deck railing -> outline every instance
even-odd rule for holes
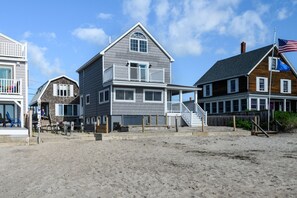
[[[114,80],[126,81],[143,82],[151,82],[164,83],[165,81],[165,73],[164,69],[140,68],[142,67],[131,67],[125,66],[113,65],[113,66],[109,68],[104,71],[104,76],[103,81],[106,82]]]
[[[24,45],[16,43],[0,42],[0,56],[14,57],[21,58],[25,58],[26,54],[26,45]]]
[[[0,94],[20,94],[21,96],[22,92],[22,80],[20,79],[0,79]]]

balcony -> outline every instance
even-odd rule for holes
[[[24,45],[16,43],[0,42],[0,56],[13,57],[21,58],[25,58],[26,54],[26,45]]]
[[[164,68],[162,69],[157,69],[145,68],[137,67],[123,66],[113,65],[113,66],[105,70],[104,72],[103,83],[114,80],[123,81],[144,82],[164,83],[165,81],[165,72]]]
[[[22,95],[22,80],[20,79],[0,79],[0,94]]]

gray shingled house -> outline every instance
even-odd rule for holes
[[[184,86],[171,84],[172,80],[171,69],[174,60],[158,42],[145,28],[142,24],[138,23],[130,29],[79,68],[77,71],[79,73],[80,95],[80,116],[84,119],[86,128],[96,122],[104,123],[107,116],[112,130],[115,124],[128,125],[137,125],[141,124],[143,115],[149,115],[157,117],[160,122],[164,122],[165,116],[180,116],[180,120],[185,122],[188,126],[196,126],[201,124],[201,117],[206,116],[204,111],[197,105],[198,93],[199,88],[192,86]],[[195,93],[194,101],[195,107],[189,110],[183,103],[183,94],[190,92]],[[174,95],[177,95],[178,101],[172,101]]]
[[[296,112],[297,108],[297,74],[295,69],[283,54],[278,54],[278,49],[276,45],[270,45],[247,52],[245,50],[247,45],[243,42],[241,45],[241,54],[218,61],[193,85],[204,89],[203,92],[199,93],[199,104],[210,114],[217,114],[246,111],[254,111],[267,110],[269,104],[271,110],[290,111]],[[285,72],[278,69],[279,60],[283,62],[289,66],[290,70]],[[269,83],[271,77],[271,84],[270,105],[269,102]]]
[[[49,80],[39,87],[32,99],[30,103],[30,108],[34,110],[33,117],[38,117],[35,115],[37,112],[36,108],[38,107],[38,103],[40,103],[41,110],[42,114],[42,125],[49,124],[47,120],[53,123],[67,121],[77,121],[79,117],[79,88],[78,83],[74,80],[64,75],[54,78]]]

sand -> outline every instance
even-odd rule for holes
[[[276,135],[269,138],[252,136],[242,137],[235,136],[213,137],[164,137],[129,140],[98,141],[70,139],[54,142],[45,142],[39,145],[25,146],[0,146],[0,197],[296,197],[297,193],[297,133]]]

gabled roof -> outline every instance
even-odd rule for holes
[[[71,81],[75,82],[78,87],[79,87],[78,82],[64,75],[60,75],[62,76],[59,76],[55,78],[51,79],[47,81],[42,85],[38,88],[29,105],[29,106],[33,105],[38,102],[47,88],[48,86],[51,82],[64,77],[65,78],[66,78]]]
[[[138,26],[144,31],[157,46],[163,51],[170,60],[172,62],[174,62],[174,60],[169,54],[159,43],[147,30],[139,21],[137,24],[136,24],[123,34],[113,42],[111,43],[105,48],[97,54],[86,63],[83,65],[78,69],[77,68],[77,72],[79,72],[86,67],[91,63],[99,58],[104,55],[104,53],[118,42],[132,31]]]
[[[195,84],[193,85],[195,86],[212,82],[240,76],[248,75],[272,50],[274,45],[269,45],[264,47],[251,51],[241,54],[225,59],[217,61]]]

